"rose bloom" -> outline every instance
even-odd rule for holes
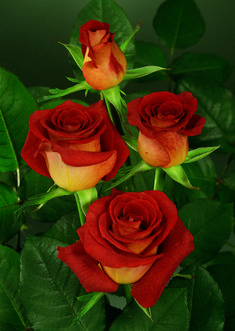
[[[57,185],[72,192],[87,189],[95,186],[101,179],[107,181],[114,177],[129,155],[129,150],[116,129],[110,120],[102,100],[88,107],[70,101],[66,101],[53,109],[35,111],[29,118],[29,132],[24,146],[22,150],[21,156],[29,166],[39,174],[52,178]]]
[[[126,193],[113,189],[110,196],[103,197],[92,203],[86,216],[86,223],[77,230],[80,240],[68,247],[58,247],[58,257],[68,265],[77,276],[87,292],[93,291],[102,292],[113,292],[117,290],[119,284],[133,284],[131,291],[132,296],[144,307],[150,307],[155,304],[177,267],[187,255],[193,251],[194,247],[192,235],[186,228],[178,216],[176,207],[162,191],[146,191],[138,193]]]
[[[95,20],[92,20],[81,26],[79,42],[82,44],[81,48],[84,59],[83,67],[82,68],[83,74],[87,82],[96,90],[103,90],[118,85],[123,79],[126,72],[127,62],[124,54],[114,40],[114,33],[110,33],[109,24],[100,22]]]
[[[147,163],[155,167],[160,167],[167,168],[181,164],[186,158],[188,151],[188,136],[194,136],[200,134],[205,123],[205,118],[195,114],[198,102],[196,98],[189,92],[184,92],[177,95],[169,92],[156,92],[151,94],[134,100],[127,104],[127,116],[130,124],[138,127],[139,131],[138,142],[138,151],[143,160]]]

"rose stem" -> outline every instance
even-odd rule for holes
[[[163,191],[164,187],[165,171],[164,173],[161,167],[156,167],[155,169],[154,184],[154,188],[152,189],[156,190]]]

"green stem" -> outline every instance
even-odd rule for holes
[[[163,191],[164,187],[165,177],[165,173],[162,169],[161,167],[156,167],[155,169],[154,184],[154,188],[152,189],[156,190]]]
[[[125,291],[126,296],[127,304],[132,303],[130,302],[134,299],[133,298],[130,292],[131,290],[131,286],[128,284],[126,284],[124,285]]]
[[[74,192],[74,194],[76,202],[79,215],[81,227],[85,222],[86,221],[85,214],[83,212],[82,207],[80,201],[78,192]]]

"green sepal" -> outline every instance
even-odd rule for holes
[[[126,107],[126,103],[123,99],[121,95],[122,91],[121,91],[119,86],[117,84],[117,86],[106,89],[101,91],[101,96],[105,101],[108,112],[111,119],[115,126],[115,121],[113,118],[112,112],[108,104],[112,104],[115,109],[117,112],[120,119],[120,120],[125,127],[128,132],[127,126]]]
[[[82,71],[82,68],[84,61],[81,49],[80,47],[70,44],[65,44],[58,41],[58,43],[59,43],[65,47],[68,50],[75,62]]]
[[[66,77],[67,79],[68,80],[72,82],[73,83],[79,84],[81,82],[77,79],[72,77]]]
[[[221,146],[217,146],[213,147],[204,147],[198,148],[194,150],[189,151],[185,160],[184,163],[189,163],[197,161],[207,156],[219,148]]]
[[[53,185],[46,193],[40,194],[29,198],[16,212],[17,216],[19,216],[24,209],[31,206],[35,205],[39,205],[38,206],[35,210],[36,211],[43,207],[48,201],[57,197],[68,195],[71,195],[73,192],[68,191],[59,187],[55,188],[57,186]]]
[[[139,172],[147,171],[155,168],[151,166],[144,161],[142,159],[139,163],[134,166],[123,167],[123,168],[119,170],[118,174],[115,179],[116,179],[115,181],[108,186],[106,190],[108,190],[122,183],[134,175]]]
[[[126,48],[127,50],[128,45],[131,40],[140,29],[141,27],[141,20],[134,29],[130,36],[128,38],[120,47],[120,48],[125,54]]]
[[[198,187],[194,187],[190,182],[182,166],[181,165],[177,165],[169,168],[162,168],[170,178],[171,178],[175,181],[188,188],[193,189],[201,189]]]
[[[151,308],[145,308],[140,305],[136,299],[135,300],[135,301],[137,304],[146,315],[151,321],[153,321],[151,312]]]
[[[135,151],[138,152],[137,142],[138,144],[138,142],[136,138],[132,136],[124,136],[122,137],[126,144]]]
[[[98,197],[97,191],[95,187],[84,190],[75,192],[74,193],[75,198],[77,205],[80,221],[81,226],[82,225],[85,223],[86,219],[86,217],[85,217],[88,211],[89,207]]]
[[[89,294],[79,297],[77,297],[77,300],[80,301],[85,301],[89,300],[85,306],[84,306],[82,310],[78,315],[74,322],[81,318],[84,315],[101,299],[104,295],[106,293],[102,292],[93,292]]]
[[[108,89],[103,90],[101,93],[105,100],[109,100],[107,101],[112,104],[119,113],[122,113],[123,104],[124,100],[122,99],[120,91],[120,87],[118,85],[114,87],[112,87]]]
[[[72,93],[83,90],[85,90],[87,91],[93,88],[85,81],[82,81],[82,82],[73,86],[63,90],[59,89],[58,88],[49,90],[49,92],[53,95],[44,96],[38,99],[38,101],[39,103],[53,99],[65,96]]]
[[[127,80],[140,78],[151,74],[158,71],[163,70],[170,70],[168,69],[157,66],[146,66],[144,67],[127,70],[125,75],[124,80]]]

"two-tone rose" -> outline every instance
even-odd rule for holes
[[[66,101],[53,109],[35,111],[29,118],[29,132],[21,154],[26,163],[39,174],[52,178],[57,185],[72,192],[87,189],[95,186],[101,179],[107,181],[114,177],[129,155],[129,150],[116,129],[110,120],[102,100],[88,107],[70,101]]]
[[[113,189],[110,196],[103,197],[92,203],[86,216],[86,223],[77,230],[80,240],[68,247],[58,247],[58,257],[68,265],[77,276],[87,292],[93,291],[100,292],[113,292],[117,290],[119,284],[132,284],[131,295],[144,307],[150,307],[155,304],[176,269],[185,257],[194,250],[193,238],[178,216],[176,207],[162,191],[146,191],[138,193],[132,192],[126,193]]]
[[[103,90],[118,85],[123,79],[126,72],[127,62],[124,54],[114,40],[114,33],[110,32],[109,24],[100,22],[95,20],[91,20],[80,27],[80,34],[79,41],[82,45],[81,48],[84,59],[83,67],[82,68],[83,74],[87,82],[96,90]]]
[[[198,105],[197,99],[189,92],[184,92],[177,95],[170,92],[154,92],[154,93],[135,99],[127,104],[127,116],[130,124],[138,127],[139,131],[138,142],[138,151],[143,160],[147,163],[153,166],[167,168],[183,163],[188,153],[188,137],[200,134],[205,123],[205,118],[195,113]]]

